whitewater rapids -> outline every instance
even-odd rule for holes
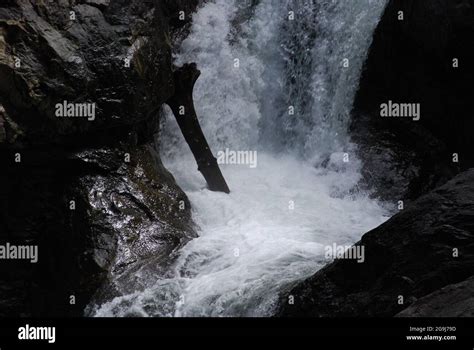
[[[254,169],[248,165],[220,165],[232,192],[228,195],[208,191],[174,119],[169,110],[160,136],[162,160],[191,200],[194,221],[199,226],[199,237],[188,243],[181,251],[167,278],[158,278],[145,289],[113,299],[97,308],[94,316],[271,316],[280,295],[298,281],[308,277],[329,262],[325,255],[325,246],[350,245],[359,240],[362,234],[384,222],[389,216],[383,205],[358,189],[361,165],[355,154],[347,129],[354,97],[373,32],[385,6],[385,1],[370,0],[350,1],[345,0],[281,1],[263,0],[251,6],[228,0],[208,1],[195,15],[190,34],[183,42],[175,59],[177,64],[196,62],[202,74],[195,87],[194,99],[203,130],[215,154],[226,149],[238,151],[258,151],[258,164]],[[287,21],[288,11],[293,11],[298,21],[293,24]],[[341,68],[345,58],[350,62],[349,67]],[[287,113],[291,105],[296,114]]]

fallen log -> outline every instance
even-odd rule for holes
[[[216,159],[214,156],[204,135],[195,110],[193,99],[193,92],[194,86],[201,73],[197,68],[195,63],[191,63],[177,69],[174,73],[175,89],[175,94],[165,103],[170,106],[177,121],[181,131],[195,158],[198,165],[198,169],[204,177],[210,190],[219,192],[230,193],[229,188],[223,176]]]

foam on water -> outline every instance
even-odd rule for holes
[[[226,148],[237,151],[258,150],[258,166],[254,169],[244,165],[223,165],[222,169],[232,193],[228,195],[208,191],[173,117],[168,110],[161,137],[163,161],[187,194],[193,206],[193,217],[199,227],[199,237],[188,243],[182,250],[168,277],[146,282],[148,287],[135,293],[118,297],[96,308],[96,316],[266,316],[271,315],[279,295],[297,281],[309,276],[326,264],[325,247],[334,244],[348,245],[357,241],[363,233],[375,227],[387,219],[387,214],[379,203],[356,189],[360,178],[360,163],[351,152],[349,162],[344,162],[344,152],[350,151],[352,146],[347,135],[347,124],[362,65],[367,53],[373,31],[385,5],[385,1],[368,0],[354,1],[338,0],[289,1],[285,2],[265,0],[250,8],[229,0],[215,0],[205,4],[194,17],[190,35],[184,41],[176,60],[178,64],[195,61],[203,73],[195,88],[195,104],[204,131],[215,153]],[[287,21],[288,9],[295,9],[299,22],[291,27]],[[343,58],[349,58],[350,66],[345,72],[341,67]],[[289,105],[295,106],[296,115],[288,116]],[[237,57],[240,63],[238,70],[233,66]]]

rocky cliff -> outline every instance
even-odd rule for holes
[[[110,294],[127,286],[121,280],[129,280],[138,269],[159,273],[175,251],[194,235],[187,198],[164,168],[156,151],[156,137],[162,103],[174,94],[170,37],[188,20],[198,1],[138,0],[71,0],[49,1],[7,0],[0,3],[0,215],[0,244],[37,245],[39,249],[39,262],[0,261],[0,316],[79,316],[93,295]],[[94,118],[58,117],[57,105],[65,102],[95,107]],[[111,278],[118,282],[109,285]]]
[[[354,115],[351,128],[354,139],[360,146],[360,154],[366,164],[364,176],[372,187],[378,188],[378,196],[393,201],[414,199],[446,181],[460,171],[474,167],[473,144],[470,130],[474,128],[474,106],[472,102],[472,80],[474,76],[472,42],[474,34],[474,4],[468,0],[391,0],[377,29],[361,81],[354,108]],[[389,101],[397,103],[416,103],[420,105],[420,118],[417,122],[409,118],[380,118],[380,105]],[[457,154],[457,162],[452,161]]]

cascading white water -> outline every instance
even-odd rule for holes
[[[355,157],[346,129],[362,66],[369,48],[373,31],[385,6],[386,0],[289,0],[285,1],[261,0],[253,3],[225,0],[214,0],[206,3],[194,16],[190,35],[183,41],[176,63],[196,62],[202,74],[195,87],[194,99],[201,124],[214,153],[226,149],[237,151],[258,151],[258,164],[255,169],[245,165],[223,165],[222,169],[232,191],[231,195],[209,192],[169,110],[161,137],[163,161],[192,201],[194,219],[200,228],[199,237],[185,246],[168,277],[146,282],[147,288],[128,295],[118,297],[100,306],[96,311],[96,316],[266,316],[271,315],[279,294],[297,281],[309,276],[325,265],[324,247],[334,243],[343,245],[352,244],[365,232],[386,220],[386,211],[376,202],[356,189],[360,179],[359,162]],[[344,162],[344,153],[349,153],[349,162]]]

